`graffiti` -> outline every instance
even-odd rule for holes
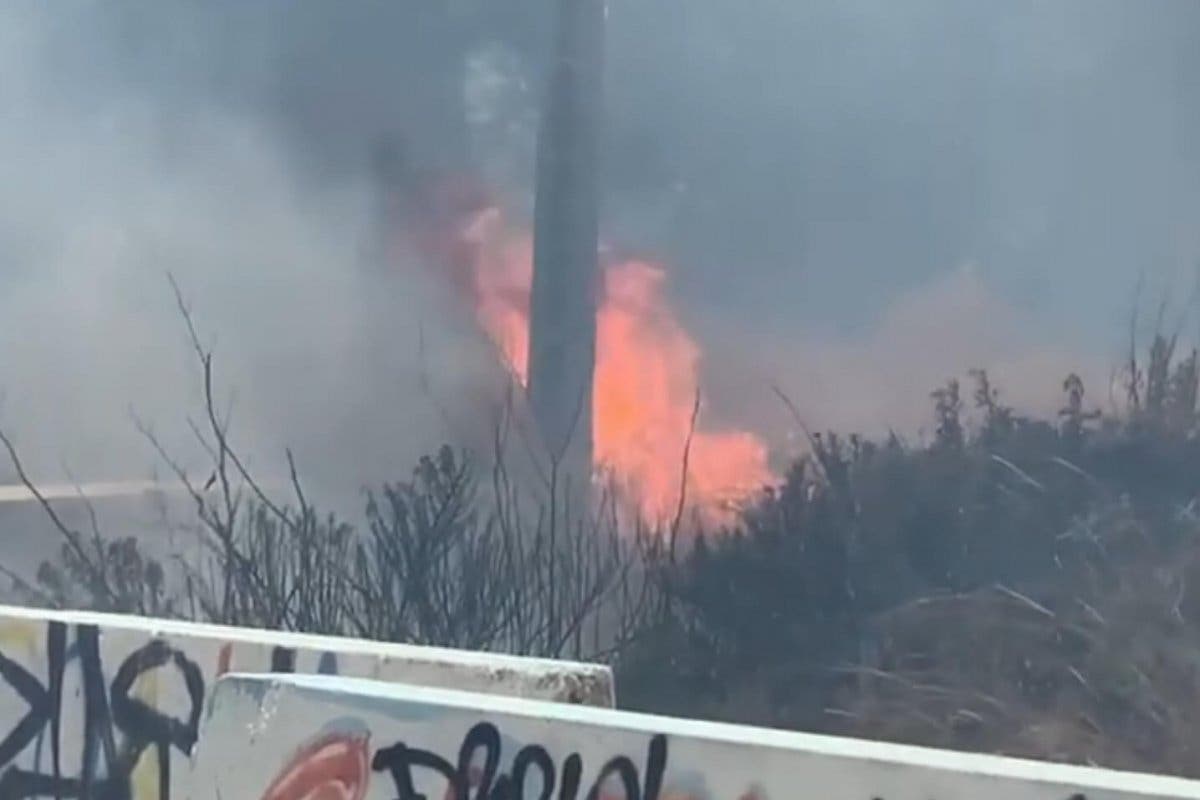
[[[296,670],[296,650],[292,648],[279,646],[275,646],[272,650],[270,664],[270,671],[277,673],[294,673]]]
[[[563,760],[560,773],[546,749],[538,744],[525,745],[515,755],[508,773],[500,773],[501,739],[496,725],[481,721],[469,730],[463,740],[454,764],[437,754],[398,742],[376,752],[371,764],[373,771],[390,773],[399,800],[427,800],[415,788],[413,770],[419,767],[440,774],[448,783],[446,797],[451,800],[486,799],[522,800],[527,797],[539,800],[575,800],[579,795],[583,766],[580,754],[572,753]],[[661,734],[651,737],[646,757],[644,781],[632,759],[623,755],[614,756],[602,766],[585,796],[586,800],[659,800],[667,758],[667,739]],[[527,791],[531,785],[536,786],[536,794]],[[481,767],[475,765],[481,754],[483,763]]]
[[[281,673],[296,673],[297,652],[295,648],[275,646],[271,650],[269,671]],[[217,665],[215,675],[219,677],[230,672],[232,668],[233,654],[232,644],[226,642],[221,647],[218,653]],[[319,657],[317,667],[317,673],[327,675],[337,675],[339,670],[337,655],[329,651],[322,651]]]
[[[336,654],[325,650],[319,658],[317,673],[323,675],[338,675],[338,662]]]
[[[229,643],[224,643],[220,648],[218,655],[218,660],[216,670],[216,676],[219,677],[229,672],[231,667],[232,659],[232,645]]]
[[[308,743],[300,747],[264,793],[263,800],[363,800],[370,776],[368,750],[369,733],[363,726],[333,724]]]
[[[588,702],[607,703],[612,697],[606,673],[566,665],[560,672],[567,680],[545,680],[544,666],[497,656],[498,665],[440,652],[430,659],[409,648],[310,637],[304,640],[270,631],[245,631],[233,634],[211,626],[139,618],[33,612],[0,607],[0,800],[165,800],[188,797],[194,780],[189,761],[195,750],[200,718],[218,677],[234,673],[293,672],[423,682],[463,689],[510,694],[532,694],[542,699],[564,699],[585,683],[592,692]],[[327,740],[317,752],[342,764],[358,763],[357,772],[338,772],[311,800],[358,800],[370,774],[370,753],[364,749],[356,762]],[[279,791],[295,793],[301,784],[287,784]],[[256,775],[255,793],[263,787]],[[305,781],[316,773],[302,772]]]
[[[45,660],[47,672],[44,681],[0,651],[0,678],[24,701],[27,709],[0,741],[0,800],[47,797],[105,800],[125,800],[131,797],[131,776],[144,754],[150,748],[156,758],[160,799],[169,797],[171,749],[189,754],[195,744],[205,688],[200,667],[161,639],[153,639],[124,658],[116,670],[110,685],[106,685],[96,625],[75,625],[75,640],[69,648],[67,626],[59,621],[46,624]],[[62,756],[64,675],[70,658],[77,659],[81,677],[83,710],[82,747],[77,773],[68,775]],[[184,719],[168,716],[136,696],[135,687],[140,678],[170,665],[181,675],[189,701]],[[38,753],[48,734],[49,762],[44,768],[36,762],[31,770],[13,762],[32,744]]]

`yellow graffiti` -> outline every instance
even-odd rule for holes
[[[44,635],[44,624],[29,621],[13,619],[0,622],[0,645],[14,649],[20,648],[24,650],[32,660],[39,654],[40,644]]]
[[[167,800],[158,796],[160,775],[156,748],[145,748],[141,754],[130,775],[130,781],[133,800]],[[159,693],[158,670],[148,670],[139,676],[133,688],[133,695],[151,708],[157,707]]]

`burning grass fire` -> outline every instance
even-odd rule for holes
[[[644,520],[652,525],[671,521],[678,512],[683,472],[686,468],[686,500],[710,525],[725,522],[736,503],[774,480],[763,441],[748,431],[706,431],[696,418],[701,351],[664,296],[665,272],[661,266],[640,259],[605,263],[597,321],[597,351],[593,396],[593,444],[596,469],[637,502]],[[458,220],[440,235],[439,259],[451,269],[454,282],[469,293],[476,318],[518,382],[527,381],[532,260],[532,234],[509,223],[497,205],[473,203],[450,212]],[[465,197],[477,201],[481,198],[469,192]],[[457,204],[444,196],[451,209]]]

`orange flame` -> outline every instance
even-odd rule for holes
[[[712,523],[729,522],[730,505],[773,481],[763,441],[745,431],[712,432],[695,429],[700,351],[664,297],[665,271],[658,265],[631,259],[606,267],[597,322],[597,358],[594,375],[593,412],[594,459],[599,470],[611,476],[622,490],[636,497],[642,517],[651,524],[670,521],[679,510],[681,485],[689,504]],[[522,385],[527,381],[532,250],[532,238],[527,231],[510,231],[496,207],[477,213],[460,232],[473,245],[474,299],[476,317]],[[680,480],[686,462],[687,481]]]

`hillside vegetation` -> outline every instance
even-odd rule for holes
[[[1178,353],[1175,339],[1158,335],[1144,357],[1131,353],[1119,397],[1104,399],[1102,412],[1076,376],[1066,376],[1057,419],[1033,419],[1006,405],[984,371],[931,392],[932,435],[922,442],[812,433],[810,453],[792,464],[784,483],[750,502],[729,531],[623,530],[606,500],[597,514],[577,516],[547,495],[540,505],[518,490],[504,460],[444,448],[419,463],[411,476],[370,494],[361,526],[320,513],[307,501],[293,464],[294,496],[285,504],[267,496],[242,466],[224,421],[212,410],[212,359],[197,346],[210,411],[203,434],[214,457],[213,477],[202,487],[178,472],[196,502],[193,554],[165,564],[144,556],[134,539],[61,526],[63,553],[30,581],[12,578],[30,601],[413,642],[610,661],[617,671],[619,702],[630,708],[958,748],[1195,775],[1200,769],[1192,751],[1200,740],[1200,456],[1197,352]]]

